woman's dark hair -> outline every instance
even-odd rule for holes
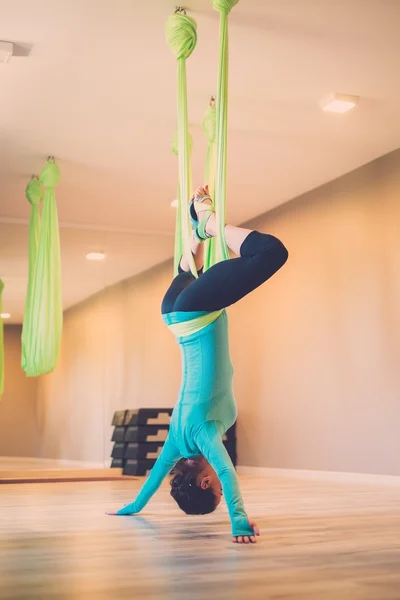
[[[200,461],[195,458],[189,460],[185,459],[181,459],[174,468],[171,473],[173,476],[170,482],[171,486],[170,494],[176,501],[179,506],[186,514],[195,515],[199,515],[208,514],[214,511],[216,507],[216,498],[211,488],[203,489],[196,483],[196,475],[201,471]]]

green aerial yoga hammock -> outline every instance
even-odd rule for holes
[[[54,188],[58,184],[60,177],[59,167],[52,160],[48,160],[40,175],[39,182],[45,187],[45,193],[41,224],[39,219],[38,206],[40,199],[40,194],[38,185],[31,181],[31,187],[27,187],[27,196],[32,205],[32,211],[30,223],[30,246],[28,290],[27,294],[22,335],[22,367],[27,376],[37,376],[53,371],[58,361],[61,340],[63,316],[62,310],[60,248],[58,219]]]
[[[206,181],[215,204],[216,211],[217,237],[205,242],[204,270],[220,261],[229,259],[229,252],[225,241],[226,197],[227,147],[228,78],[229,64],[228,37],[228,15],[239,0],[211,0],[214,8],[220,12],[220,43],[217,102],[216,108],[211,104],[203,121],[203,126],[208,142],[206,165]],[[187,106],[186,60],[195,49],[197,38],[197,27],[195,21],[186,15],[183,9],[177,9],[176,13],[167,20],[166,27],[167,43],[178,59],[178,133],[179,183],[178,206],[176,224],[174,263],[174,273],[177,274],[179,261],[183,253],[188,258],[191,272],[197,276],[193,258],[190,248],[190,234],[188,212],[188,204],[191,193],[191,176],[190,172]],[[216,164],[214,170],[214,149],[216,145]],[[215,190],[214,187],[214,171],[215,173]]]
[[[229,259],[229,252],[226,244],[224,235],[226,212],[226,190],[227,168],[227,130],[228,108],[228,83],[229,61],[228,36],[228,16],[232,8],[237,4],[239,0],[212,0],[213,7],[220,12],[220,26],[219,39],[220,45],[218,79],[217,104],[216,109],[216,157],[215,180],[215,199],[217,230],[218,234],[216,242],[215,259],[215,263],[224,260]]]
[[[204,180],[208,185],[211,198],[214,198],[215,186],[215,166],[214,162],[215,154],[216,128],[216,109],[214,96],[212,97],[208,108],[205,114],[202,125],[206,137],[208,142],[207,149],[205,172],[205,176]],[[217,262],[216,258],[217,252],[217,238],[213,237],[204,241],[204,272]]]
[[[39,205],[43,199],[43,189],[37,177],[33,177],[26,187],[26,197],[31,205],[31,212],[29,224],[29,241],[28,264],[28,283],[21,340],[22,346],[21,366],[25,372],[28,368],[28,358],[27,353],[29,350],[29,334],[32,330],[31,321],[32,316],[33,294],[33,285],[40,230],[40,222]]]
[[[187,97],[186,66],[186,60],[192,53],[197,43],[197,25],[193,19],[180,12],[177,12],[166,20],[166,37],[168,45],[176,56],[178,67],[178,142],[179,183],[178,214],[180,221],[179,226],[183,240],[183,253],[189,262],[190,270],[196,278],[197,272],[190,248],[190,230],[188,210],[188,206],[191,194],[191,188],[189,162],[189,143]],[[175,257],[175,264],[180,260]],[[177,245],[180,251],[179,241]]]
[[[4,327],[3,320],[0,316],[0,398],[3,394],[4,390]],[[2,295],[4,288],[4,283],[0,278],[0,315],[2,312]]]
[[[179,265],[182,257],[185,251],[184,237],[183,232],[183,227],[181,226],[182,220],[185,216],[181,210],[180,193],[180,187],[179,184],[177,194],[178,202],[176,214],[175,234],[174,257],[174,275],[178,274]],[[190,161],[193,145],[193,139],[190,133],[188,133],[188,144],[187,149],[189,156],[189,172],[188,176],[189,180],[189,189],[192,189],[192,182]],[[179,155],[178,146],[178,134],[175,132],[171,146],[171,151],[177,156]],[[186,219],[187,217],[187,210],[186,212]]]

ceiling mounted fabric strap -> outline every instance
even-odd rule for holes
[[[197,38],[197,27],[196,22],[179,9],[175,14],[168,18],[166,24],[166,36],[167,44],[176,56],[178,68],[177,113],[178,120],[177,147],[178,153],[179,175],[178,214],[180,234],[182,238],[183,253],[188,261],[192,274],[197,278],[197,272],[190,246],[190,227],[188,209],[191,196],[190,156],[189,145],[187,94],[186,59],[189,58],[196,46]],[[175,254],[175,275],[177,272],[177,266],[181,257]],[[175,249],[176,253],[180,248],[180,244],[176,240]]]
[[[208,185],[211,198],[214,198],[215,186],[215,153],[216,131],[216,111],[215,98],[212,97],[207,110],[203,119],[202,125],[207,141],[207,149],[204,180]],[[208,270],[211,266],[217,262],[217,238],[213,237],[204,241],[204,271]]]
[[[182,257],[187,249],[185,246],[185,239],[184,232],[188,231],[187,235],[190,237],[190,232],[189,224],[186,228],[186,223],[182,222],[184,218],[188,219],[188,211],[184,212],[182,210],[182,205],[180,199],[180,186],[178,182],[177,195],[178,200],[176,208],[175,232],[174,253],[174,277],[179,273],[179,265]],[[191,134],[188,133],[189,170],[189,189],[192,189],[192,179],[190,158],[192,153],[193,141]],[[173,139],[171,147],[171,151],[177,156],[179,155],[178,146],[178,134],[174,133]]]
[[[226,191],[227,169],[227,134],[228,112],[228,84],[229,62],[228,29],[228,16],[233,7],[237,4],[239,0],[212,0],[213,7],[220,12],[220,20],[219,43],[220,45],[219,54],[218,82],[216,112],[216,157],[215,190],[216,219],[217,223],[216,262],[229,259],[229,252],[225,240],[224,234],[226,214]]]

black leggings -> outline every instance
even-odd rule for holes
[[[197,279],[189,272],[180,271],[173,281],[166,293],[162,302],[162,314],[178,311],[186,312],[195,311],[205,311],[210,312],[223,309],[235,303],[265,282],[284,265],[288,257],[288,252],[282,242],[273,236],[253,231],[247,237],[242,244],[240,251],[240,257],[220,262],[209,269]]]

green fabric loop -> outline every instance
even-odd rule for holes
[[[197,25],[193,18],[186,15],[177,13],[168,18],[166,24],[166,38],[168,46],[176,56],[177,60],[182,58],[186,60],[192,53],[196,47],[197,39]]]
[[[0,316],[0,398],[4,392],[4,327],[3,320]],[[2,295],[4,288],[4,283],[0,278],[0,315],[2,312]]]
[[[175,132],[172,139],[171,148],[172,153],[178,156],[179,152],[178,147],[178,132]],[[193,147],[193,139],[192,135],[188,132],[188,152],[190,157],[192,155]]]
[[[225,14],[229,14],[234,6],[240,1],[238,0],[211,0],[213,5],[214,9],[220,12]]]
[[[216,110],[215,106],[209,106],[206,112],[202,122],[203,130],[209,143],[215,143],[216,137]],[[205,181],[209,184],[208,180]]]
[[[26,188],[26,197],[31,205],[38,205],[43,199],[43,189],[38,179],[32,179],[28,184]]]
[[[52,161],[48,161],[45,165],[41,172],[39,177],[39,181],[47,188],[53,188],[57,186],[60,180],[60,170],[57,164]]]

